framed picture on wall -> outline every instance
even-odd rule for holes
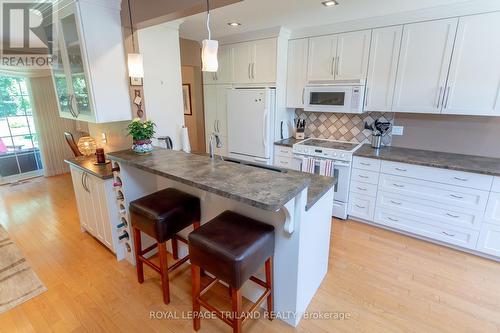
[[[183,95],[183,101],[184,111],[184,115],[192,115],[191,95],[191,91],[190,84],[184,84],[182,85]]]

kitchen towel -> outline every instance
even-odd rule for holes
[[[191,151],[190,143],[189,139],[188,128],[184,126],[183,125],[181,132],[182,147],[182,151],[187,152],[185,153],[190,153]]]
[[[310,173],[314,173],[315,163],[315,159],[312,157],[302,157],[301,170],[303,172]]]

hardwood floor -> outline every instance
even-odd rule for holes
[[[491,261],[352,221],[334,221],[329,273],[308,309],[309,312],[344,312],[349,314],[349,320],[303,320],[295,330],[277,320],[271,322],[264,319],[248,321],[244,327],[245,332],[500,332],[500,264]],[[191,309],[190,270],[188,264],[171,276],[171,305],[163,306],[159,275],[145,267],[146,280],[142,286],[137,283],[134,267],[125,262],[117,262],[112,254],[86,233],[81,233],[70,176],[65,175],[47,179],[41,178],[13,187],[0,187],[0,222],[17,244],[48,289],[45,293],[5,313],[0,316],[0,332],[51,332],[87,331],[100,332],[193,332],[191,319],[150,319],[150,311],[177,311],[178,317]],[[219,320],[201,319],[201,332],[230,332],[229,328]],[[229,305],[229,297],[226,289],[220,287],[208,296],[211,303]]]

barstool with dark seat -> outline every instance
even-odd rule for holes
[[[226,211],[205,224],[189,235],[189,248],[192,271],[193,312],[194,328],[197,332],[200,328],[200,310],[202,306],[215,314],[226,323],[233,327],[233,332],[241,332],[241,328],[244,321],[249,318],[242,310],[242,298],[240,288],[249,279],[265,288],[265,292],[249,310],[251,314],[267,297],[267,310],[271,320],[273,311],[272,288],[272,259],[274,252],[274,229],[272,225],[266,224],[230,211]],[[201,299],[202,295],[219,280],[223,281],[229,285],[232,299],[232,315],[228,316]],[[216,276],[202,291],[201,289],[200,268]],[[265,263],[266,280],[265,282],[253,276],[258,270]]]
[[[166,241],[172,240],[172,253],[175,260],[178,260],[178,241],[182,241],[188,244],[186,240],[176,234],[192,224],[195,230],[200,226],[200,202],[199,198],[172,188],[167,188],[131,202],[129,207],[133,232],[137,274],[139,284],[144,282],[143,264],[146,264],[159,273],[161,277],[164,304],[170,303],[168,272],[177,268],[189,259],[189,255],[180,260],[170,267],[168,267],[167,258]],[[155,239],[157,243],[143,250],[141,242],[141,231]],[[157,247],[158,249],[160,265],[158,266],[143,256]]]

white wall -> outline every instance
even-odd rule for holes
[[[181,140],[181,129],[184,124],[181,69],[178,23],[173,22],[158,25],[138,30],[139,49],[143,56],[144,66],[144,99],[146,114],[146,118],[155,122],[157,126],[155,136],[170,136],[173,141],[173,149],[181,149],[182,145]]]

